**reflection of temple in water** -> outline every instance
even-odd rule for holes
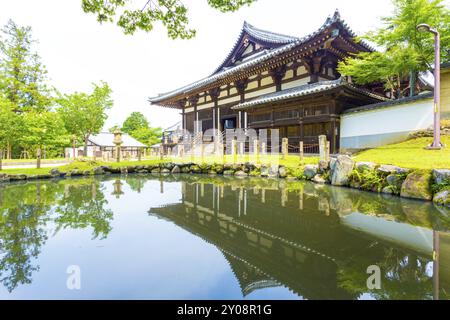
[[[351,212],[351,207],[343,205],[343,201],[334,201],[330,198],[314,195],[312,191],[305,190],[301,187],[293,191],[271,184],[261,187],[257,187],[236,183],[229,185],[223,183],[211,184],[183,181],[181,202],[149,210],[151,214],[168,220],[214,245],[223,253],[238,281],[244,297],[257,289],[283,285],[304,298],[311,299],[354,299],[369,291],[365,286],[368,275],[366,271],[368,266],[385,264],[382,268],[388,273],[391,269],[406,274],[407,271],[397,269],[398,260],[388,261],[391,256],[397,256],[421,265],[429,264],[432,260],[432,253],[426,245],[403,246],[399,243],[390,243],[363,232],[363,228],[348,226],[354,223],[352,219],[344,220]],[[432,275],[424,274],[418,282],[416,278],[399,277],[401,284],[406,288],[404,281],[417,282],[426,289],[421,298],[433,298],[433,282]],[[357,274],[361,277],[351,276],[347,279],[345,274]],[[383,295],[395,295],[391,291]]]

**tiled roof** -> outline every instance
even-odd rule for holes
[[[354,38],[356,35],[341,18],[339,13],[337,10],[332,17],[328,17],[325,23],[316,31],[302,38],[297,38],[285,36],[270,32],[266,32],[249,25],[245,25],[243,26],[259,37],[269,38],[273,40],[284,41],[289,41],[288,43],[274,49],[269,50],[264,54],[256,56],[236,66],[223,70],[212,75],[178,89],[149,98],[148,101],[153,104],[169,99],[181,94],[188,94],[193,91],[204,86],[208,85],[225,78],[233,74],[243,71],[293,49],[294,48],[312,39],[334,23],[340,23],[347,32]],[[373,52],[373,48],[363,42],[358,43],[368,50]]]
[[[213,75],[224,69],[224,65],[231,59],[234,53],[238,48],[243,38],[246,34],[255,39],[265,43],[271,44],[277,47],[297,41],[300,38],[280,34],[269,31],[263,30],[255,27],[247,22],[244,22],[243,27],[233,47],[227,56],[224,60],[220,65],[214,72]],[[259,56],[268,52],[268,50],[264,50],[257,55]]]
[[[377,99],[381,100],[388,100],[388,99],[374,94],[370,92],[356,87],[352,85],[347,82],[342,78],[330,81],[321,81],[316,83],[303,85],[269,94],[261,96],[252,100],[237,105],[231,108],[237,110],[241,110],[273,102],[283,101],[302,96],[306,96],[315,93],[327,91],[335,88],[342,87],[346,87],[358,92]]]
[[[98,133],[100,134],[90,136],[89,141],[98,146],[107,147],[111,147],[115,146],[114,141],[113,143],[114,137],[114,133],[104,132],[102,133]],[[135,139],[127,134],[123,133],[122,136],[122,140],[123,142],[122,147],[145,147],[145,145]]]
[[[299,38],[297,37],[285,35],[264,30],[257,28],[247,22],[244,22],[243,31],[247,32],[250,35],[255,38],[265,42],[285,44],[298,40]]]
[[[346,114],[360,112],[378,109],[391,106],[396,105],[412,102],[433,98],[433,93],[431,92],[427,92],[415,96],[396,99],[386,101],[378,103],[363,106],[350,109],[347,110],[342,113]]]

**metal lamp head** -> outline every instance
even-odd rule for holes
[[[416,29],[419,31],[424,32],[429,32],[435,34],[437,33],[437,30],[433,28],[429,25],[424,23],[417,25]]]

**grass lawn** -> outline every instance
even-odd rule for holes
[[[433,138],[419,138],[410,140],[396,144],[392,144],[361,152],[355,156],[355,161],[367,161],[382,164],[391,164],[407,168],[418,169],[450,168],[450,136],[442,136],[442,143],[446,145],[446,147],[440,150],[426,150],[424,147],[431,144]]]
[[[26,164],[30,163],[31,164],[36,163],[36,159],[3,159],[3,164]],[[51,159],[41,159],[41,163],[43,164],[56,163],[67,160],[64,158],[53,158]]]
[[[65,165],[56,167],[59,171],[64,172],[76,169],[82,171],[91,170],[98,166],[105,165],[115,168],[119,167],[143,165],[154,165],[163,162],[186,163],[191,162],[199,164],[206,163],[210,164],[217,163],[233,163],[233,157],[227,155],[224,160],[223,158],[214,156],[207,156],[202,159],[199,157],[186,157],[182,159],[176,158],[165,158],[161,160],[157,158],[151,159],[146,159],[139,162],[137,161],[128,161],[124,160],[119,163],[115,162],[89,161],[78,161]],[[297,169],[301,166],[308,164],[317,164],[318,160],[318,157],[305,157],[301,163],[298,155],[289,155],[284,159],[280,156],[267,155],[259,158],[258,163],[265,164],[273,164],[277,163],[293,169]],[[0,170],[0,173],[9,174],[23,174],[30,175],[45,174],[49,173],[52,168],[26,168],[6,169]],[[248,156],[236,157],[236,163],[242,163],[252,161],[253,158]]]

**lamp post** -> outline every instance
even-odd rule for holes
[[[432,145],[428,147],[431,149],[441,149],[442,145],[440,139],[440,35],[437,29],[431,27],[427,24],[420,24],[416,27],[418,31],[429,32],[434,35],[434,40],[435,56],[434,79],[434,139]]]
[[[123,142],[122,137],[122,131],[121,133],[120,129],[116,129],[113,134],[114,134],[114,138],[113,142],[116,146],[116,161],[119,162],[120,162],[121,156],[121,146]]]

